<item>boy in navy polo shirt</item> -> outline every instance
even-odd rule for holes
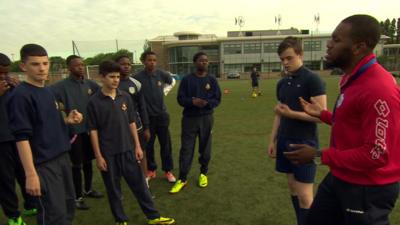
[[[70,75],[66,78],[56,83],[50,87],[63,109],[67,113],[74,109],[76,109],[83,114],[83,121],[79,124],[69,126],[69,134],[72,141],[71,146],[71,151],[69,152],[72,164],[72,172],[74,183],[76,199],[75,202],[77,209],[86,210],[90,208],[85,203],[83,197],[101,198],[103,195],[92,189],[92,179],[93,175],[92,168],[92,161],[94,158],[93,151],[90,142],[88,125],[87,124],[87,115],[86,110],[89,99],[99,88],[99,86],[96,82],[84,78],[85,72],[85,65],[81,57],[75,55],[67,56],[66,62]],[[84,176],[84,192],[82,185],[82,169]]]
[[[300,104],[299,97],[309,100],[312,97],[326,109],[326,100],[325,87],[319,76],[310,70],[303,66],[302,59],[303,53],[300,39],[293,37],[286,37],[280,44],[278,48],[278,54],[280,58],[286,74],[277,84],[277,93],[278,103],[275,108],[275,118],[273,124],[268,151],[270,157],[276,158],[276,171],[287,174],[288,184],[292,201],[295,211],[298,225],[305,225],[306,216],[313,200],[313,184],[317,166],[313,163],[299,166],[292,163],[285,157],[283,153],[289,151],[294,151],[289,146],[290,144],[305,143],[318,147],[318,136],[316,122],[320,122],[320,120],[305,113]]]
[[[122,175],[137,199],[142,210],[148,219],[148,224],[175,224],[175,219],[161,217],[155,207],[150,193],[145,181],[144,175],[140,167],[139,163],[143,156],[142,150],[138,136],[135,121],[135,115],[131,97],[125,92],[118,89],[120,78],[120,65],[112,61],[104,61],[99,66],[99,72],[102,78],[103,87],[99,91],[92,96],[88,104],[88,117],[91,140],[97,163],[97,167],[101,172],[106,189],[110,206],[117,225],[127,225],[128,218],[124,212],[120,196],[121,196],[120,180]]]
[[[208,74],[208,59],[206,53],[200,52],[194,55],[193,60],[197,71],[184,77],[181,82],[179,87],[177,99],[179,104],[184,108],[183,112],[181,138],[181,146],[179,162],[179,166],[180,172],[178,180],[170,191],[171,194],[178,193],[187,183],[187,176],[190,170],[191,164],[193,160],[195,144],[197,136],[199,137],[199,163],[201,164],[200,173],[198,180],[198,185],[203,188],[208,185],[208,180],[207,175],[209,162],[211,158],[211,148],[213,120],[213,114],[214,108],[218,106],[221,100],[221,92],[217,81],[214,76]]]
[[[42,46],[35,44],[27,44],[21,48],[21,62],[20,67],[26,74],[26,81],[17,86],[11,94],[8,104],[8,108],[9,124],[16,141],[18,151],[26,176],[26,187],[27,193],[33,196],[37,196],[39,200],[37,220],[37,225],[47,225],[51,224],[64,225],[71,225],[73,219],[75,206],[74,201],[75,198],[69,158],[67,153],[70,147],[66,124],[76,124],[81,122],[83,116],[76,110],[71,110],[67,117],[63,118],[59,105],[51,91],[44,86],[48,75],[50,65],[46,50]]]
[[[10,130],[8,123],[8,118],[6,105],[7,99],[13,89],[17,85],[17,81],[8,75],[11,63],[10,59],[4,54],[0,53],[0,204],[5,214],[8,218],[8,225],[21,225],[25,224],[21,217],[18,208],[18,197],[16,191],[15,181],[17,180],[21,188],[21,191],[25,201],[24,204],[24,215],[34,215],[38,212],[35,206],[34,198],[26,193],[25,186],[25,175],[16,150],[15,140]]]

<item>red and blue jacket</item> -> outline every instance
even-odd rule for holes
[[[336,177],[349,183],[364,185],[384,185],[400,181],[400,90],[393,76],[377,63],[374,54],[370,54],[362,59],[350,74],[344,75],[340,83],[341,92],[339,96],[333,113],[325,110],[321,113],[320,119],[324,122],[332,125],[330,147],[323,150],[322,159],[322,163],[328,165],[332,174]]]

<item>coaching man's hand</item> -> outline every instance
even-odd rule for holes
[[[294,164],[305,164],[312,163],[314,159],[317,155],[317,149],[305,144],[290,144],[290,147],[296,150],[289,152],[284,152],[283,154]]]

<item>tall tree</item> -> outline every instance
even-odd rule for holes
[[[122,55],[126,55],[131,58],[133,53],[125,49],[120,49],[120,50],[114,53],[101,53],[91,57],[85,59],[85,63],[88,65],[99,65],[102,61],[107,60],[114,60],[119,57],[118,56]]]
[[[151,47],[150,43],[148,39],[145,39],[143,47],[143,51],[145,52],[146,51],[151,51]]]
[[[382,35],[386,35],[385,27],[384,26],[384,22],[382,21],[380,21],[380,31]]]
[[[395,43],[396,27],[396,19],[393,18],[391,22],[390,23],[388,31],[389,36],[388,34],[389,38],[390,36],[391,43]]]
[[[397,24],[396,39],[396,43],[400,44],[400,16],[397,20]]]

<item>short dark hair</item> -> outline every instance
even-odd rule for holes
[[[119,56],[115,59],[115,62],[119,62],[120,60],[124,58],[128,58],[130,61],[130,57],[127,55],[124,54]]]
[[[103,75],[101,76],[106,76],[107,74],[116,72],[120,72],[120,65],[115,62],[116,61],[110,60],[104,60],[106,61],[102,61],[99,66],[99,74]]]
[[[193,57],[193,62],[196,62],[198,58],[204,55],[205,56],[207,56],[207,54],[203,52],[200,52],[196,53]]]
[[[20,53],[21,61],[24,62],[31,56],[48,56],[47,52],[44,47],[41,46],[37,44],[26,44],[21,48]]]
[[[71,55],[67,57],[66,60],[66,65],[69,66],[72,60],[77,59],[83,59],[79,56],[75,55]]]
[[[2,66],[6,67],[11,65],[11,59],[10,61],[9,57],[2,53],[0,53],[0,66]]]
[[[367,46],[370,50],[373,50],[379,41],[380,39],[380,26],[378,21],[373,17],[369,15],[360,14],[356,14],[351,16],[344,19],[341,23],[346,23],[351,25],[350,36],[353,42],[365,42]]]
[[[280,43],[278,48],[277,51],[278,55],[280,55],[286,50],[289,48],[293,48],[294,52],[299,55],[303,53],[303,51],[301,41],[299,38],[291,36],[288,36]]]
[[[145,51],[141,54],[140,59],[141,61],[145,61],[146,57],[149,55],[155,55],[156,57],[156,53],[152,51]]]

